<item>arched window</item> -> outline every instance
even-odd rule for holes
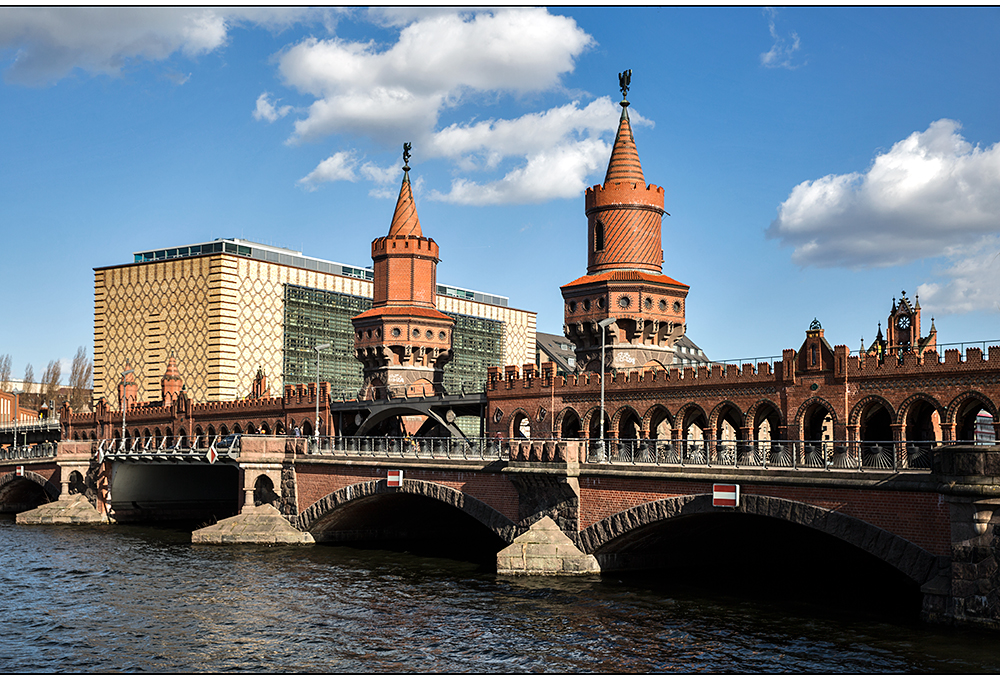
[[[594,249],[596,253],[604,250],[604,225],[601,219],[596,219],[594,233]]]

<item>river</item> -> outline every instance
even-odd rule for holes
[[[0,516],[0,576],[5,604],[0,673],[109,672],[176,673],[225,672],[439,673],[786,672],[811,673],[1000,673],[1000,635],[855,614],[826,605],[717,592],[658,574],[567,579],[506,579],[484,566],[456,560],[380,550],[318,545],[305,547],[194,546],[185,530],[118,525],[98,527],[16,526],[10,516]]]

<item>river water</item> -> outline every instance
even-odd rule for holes
[[[878,672],[937,673],[1000,672],[1000,635],[927,626],[916,622],[864,617],[829,606],[746,597],[684,586],[661,575],[575,579],[505,579],[479,564],[388,551],[317,545],[306,547],[224,547],[191,545],[189,531],[124,525],[96,527],[16,526],[10,516],[0,516],[0,577],[4,601],[0,672],[152,672],[518,673],[651,672]]]

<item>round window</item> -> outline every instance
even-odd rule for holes
[[[570,312],[575,312],[576,310],[577,303],[574,301],[572,301],[568,303],[568,308]]]
[[[439,332],[439,340],[444,341],[446,340],[447,336],[447,335],[444,331],[440,331],[442,332]]]
[[[598,308],[599,309],[604,309],[605,305],[605,302],[603,298],[599,298],[596,300],[596,304]]]
[[[667,310],[667,304],[666,300],[660,298],[659,303],[659,308],[662,312]]]
[[[429,330],[427,330],[425,334],[426,339],[429,339],[427,340],[433,339],[433,331]]]
[[[419,329],[413,329],[412,334],[414,338],[419,338],[420,334],[420,333]]]
[[[673,305],[673,309],[675,313],[680,313],[681,309],[681,303],[676,301],[675,301]]]
[[[394,327],[391,331],[391,335],[394,337],[399,337],[401,333],[400,329],[398,327]]]
[[[645,309],[649,310],[652,309],[653,303],[653,302],[652,298],[648,297],[644,300],[644,305]]]
[[[627,295],[623,295],[619,297],[617,302],[619,307],[623,309],[628,309],[631,305],[631,299]]]
[[[589,299],[583,301],[583,307],[585,311],[590,309],[591,304]]]

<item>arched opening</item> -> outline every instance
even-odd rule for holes
[[[801,422],[803,443],[802,452],[802,463],[808,467],[825,467],[834,454],[833,447],[834,421],[832,413],[823,402],[813,401],[804,411]]]
[[[872,617],[917,621],[922,603],[920,585],[896,568],[852,544],[821,531],[782,519],[746,513],[707,512],[682,515],[643,526],[603,545],[595,554],[603,570],[630,584],[680,598],[701,597],[737,598],[751,606],[805,608],[813,615],[818,611],[834,616],[863,614]],[[836,574],[836,579],[816,574],[820,564],[824,574]],[[750,562],[740,561],[736,556],[749,556]]]
[[[697,405],[686,409],[683,420],[683,430],[684,434],[683,449],[684,461],[697,464],[706,463],[705,450],[705,433],[708,428],[708,419],[703,409]]]
[[[626,407],[619,415],[617,434],[617,447],[615,459],[624,462],[635,462],[637,458],[643,458],[647,450],[644,444],[641,440],[642,424],[640,416],[632,409]]]
[[[267,422],[263,421],[260,425],[259,432],[263,435],[270,435],[271,433],[270,428]]]
[[[177,446],[180,448],[189,448],[189,443],[186,430],[185,428],[181,428],[178,433]]]
[[[307,419],[303,421],[301,427],[301,434],[304,436],[311,437],[313,434],[313,427],[311,422]]]
[[[589,438],[596,441],[600,436],[600,420],[599,411],[595,411],[590,415],[589,430]],[[606,439],[611,429],[611,420],[605,411],[604,416],[604,432]]]
[[[563,416],[561,421],[560,434],[563,439],[575,439],[580,438],[582,427],[579,417],[573,409],[567,409]]]
[[[740,442],[740,431],[743,425],[743,414],[734,404],[726,403],[719,408],[716,418],[715,435],[715,454],[712,461],[724,464],[733,464],[739,458],[740,464],[752,464],[761,462],[755,460],[754,450],[746,446],[745,442]]]
[[[361,548],[401,551],[424,556],[443,557],[477,563],[488,569],[495,568],[496,554],[507,545],[496,533],[469,513],[470,499],[466,499],[464,510],[437,499],[404,491],[369,495],[346,502],[308,526],[308,531],[321,543],[343,544]]]
[[[165,431],[165,446],[168,448],[173,447],[174,443],[172,428],[168,427]]]
[[[271,479],[266,475],[259,475],[255,482],[254,489],[254,505],[258,506],[266,504],[275,504],[279,497],[274,490],[274,485]]]
[[[531,435],[530,418],[522,411],[516,411],[511,418],[511,426],[509,438],[514,439],[529,439]]]
[[[277,435],[286,435],[286,429],[285,425],[283,421],[276,421],[273,432]]]
[[[673,427],[670,415],[665,407],[657,405],[652,408],[648,415],[649,427],[647,448],[650,462],[659,462],[674,463],[679,462],[676,445],[673,439]]]
[[[207,445],[204,442],[205,438],[205,434],[201,426],[196,426],[194,442],[192,444],[192,448],[200,448]]]
[[[224,437],[230,434],[228,427],[224,424],[222,426],[221,424],[218,433],[220,436]]]
[[[239,423],[235,423],[233,426],[232,431],[233,434],[242,434],[242,427]]]
[[[863,465],[868,468],[889,469],[894,468],[895,452],[895,445],[893,441],[892,425],[893,417],[882,401],[872,401],[862,411],[859,424],[859,435]]]
[[[973,395],[964,399],[954,411],[955,437],[956,441],[965,442],[992,443],[993,436],[995,436],[992,425],[994,415],[987,404],[977,396]]]
[[[86,487],[83,475],[78,471],[74,470],[69,476],[68,484],[69,494],[84,494],[86,491]]]
[[[208,428],[207,433],[209,440],[214,439],[217,435],[217,433],[213,425],[209,425]]]
[[[259,432],[253,422],[248,422],[243,429],[244,433],[249,434],[256,434]]]
[[[26,475],[25,477],[14,477],[0,488],[0,513],[18,513],[33,509],[48,502],[55,500],[58,495],[58,491],[47,493],[43,486]]]

